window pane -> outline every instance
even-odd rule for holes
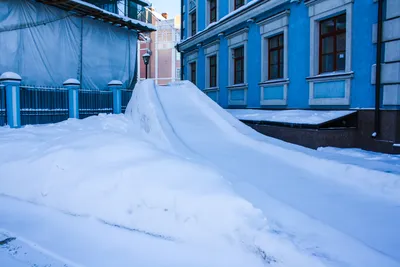
[[[329,20],[322,21],[321,24],[321,33],[324,34],[331,33],[335,31],[335,23],[334,19],[327,19]]]
[[[277,48],[279,45],[279,37],[277,38],[278,37],[273,37],[269,39],[269,45],[270,49]]]
[[[280,56],[279,54],[280,59],[279,57],[279,63],[282,64],[283,64],[284,57],[283,53],[283,49],[280,49],[279,52]]]
[[[278,78],[283,78],[283,64],[279,64],[279,73]]]
[[[279,45],[282,46],[283,46],[283,34],[279,35]]]
[[[279,65],[270,65],[269,75],[269,79],[275,79],[279,78],[278,71],[279,73]]]
[[[346,35],[344,32],[343,34],[339,34],[337,37],[337,51],[345,51],[346,49]]]
[[[242,65],[240,60],[238,60],[237,62],[236,60],[235,71],[241,71],[241,67]]]
[[[337,70],[345,70],[345,53],[343,52],[339,53],[338,53],[336,58],[337,62],[336,60],[336,66]]]
[[[238,58],[243,56],[243,47],[239,47],[241,48],[237,48],[234,50],[234,54],[235,58]]]
[[[334,37],[332,36],[330,37],[326,37],[322,39],[322,53],[324,54],[329,53],[333,53],[334,51]]]
[[[346,15],[344,15],[346,14],[342,15],[337,18],[336,25],[337,30],[345,30],[346,28]]]
[[[277,50],[273,51],[271,51],[270,54],[270,62],[271,66],[273,64],[278,64],[279,62],[279,57],[278,59],[279,51]]]
[[[330,55],[326,55],[322,56],[322,59],[321,72],[330,72],[334,71],[334,55],[332,54],[328,54]]]

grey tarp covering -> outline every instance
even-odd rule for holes
[[[57,8],[39,3],[32,0],[0,0],[0,74],[7,71],[15,72],[22,76],[23,84],[42,86],[61,86],[64,81],[69,78],[75,78],[81,81],[83,88],[94,88],[101,89],[106,88],[109,81],[114,80],[121,80],[127,88],[133,87],[134,73],[136,65],[137,32],[123,28],[119,28],[107,23],[89,18],[76,17],[67,12]]]

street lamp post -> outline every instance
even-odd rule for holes
[[[150,56],[151,56],[149,52],[146,52],[146,53],[142,55],[145,66],[145,77],[147,80],[148,76],[148,63],[149,65]]]

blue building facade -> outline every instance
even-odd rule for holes
[[[400,141],[400,116],[398,112],[400,105],[400,0],[271,0],[183,0],[182,12],[183,28],[183,40],[178,47],[182,54],[183,62],[184,78],[192,81],[211,98],[224,108],[293,109],[347,109],[368,110],[367,123],[374,126],[375,108],[379,109],[380,125],[367,131],[395,143]],[[381,49],[381,83],[376,86],[375,82],[378,44]],[[382,11],[382,28],[381,32],[378,21],[379,5]],[[394,125],[389,133],[385,130],[384,123]]]

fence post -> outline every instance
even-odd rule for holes
[[[21,78],[18,74],[11,72],[4,72],[0,77],[0,82],[5,86],[6,98],[6,102],[7,124],[12,128],[17,128],[21,127],[20,104],[20,90]]]
[[[78,80],[74,79],[67,79],[63,84],[66,89],[68,89],[69,103],[69,118],[74,118],[79,119],[79,93],[80,83]]]
[[[122,105],[121,96],[121,91],[123,83],[120,81],[116,80],[112,80],[112,81],[108,83],[108,87],[113,93],[113,113],[116,114],[120,114],[121,112]]]

